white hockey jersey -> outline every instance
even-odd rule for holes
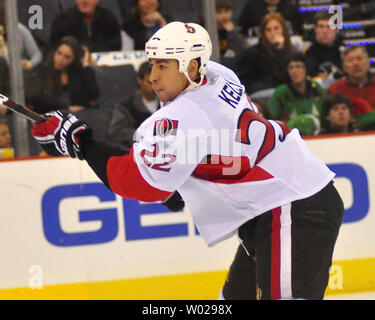
[[[195,224],[206,243],[211,246],[233,235],[243,223],[269,210],[315,194],[328,184],[335,175],[327,166],[309,150],[296,129],[291,131],[283,124],[277,121],[267,120],[260,116],[255,105],[250,102],[238,78],[230,69],[211,61],[208,66],[207,81],[199,87],[187,90],[166,104],[143,123],[137,131],[137,142],[133,145],[134,159],[144,180],[157,189],[168,191],[178,191],[182,196],[192,215]]]

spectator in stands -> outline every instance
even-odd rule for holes
[[[6,61],[3,57],[0,57],[0,93],[4,94],[5,96],[9,95],[10,89],[9,74],[9,70],[8,65]],[[1,105],[0,106],[0,116],[1,116],[5,115],[8,111],[8,109]]]
[[[365,47],[361,46],[359,47],[348,47],[343,54],[343,69],[346,76],[331,85],[328,90],[328,93],[341,93],[347,96],[353,107],[353,112],[360,121],[359,125],[362,130],[375,129],[375,77],[369,72],[370,68],[369,56]]]
[[[140,86],[140,89],[134,93],[134,95],[125,101],[119,104],[115,107],[108,131],[108,136],[110,140],[119,144],[126,148],[130,148],[133,142],[133,137],[135,130],[139,127],[141,123],[159,108],[159,101],[155,93],[152,88],[150,79],[149,79],[151,71],[151,66],[148,62],[144,62],[140,67],[137,74],[137,80]]]
[[[286,66],[286,72],[288,76],[288,80],[287,83],[277,87],[270,99],[268,105],[268,109],[272,118],[287,122],[296,118],[302,115],[309,115],[312,120],[317,124],[317,128],[320,128],[320,123],[322,115],[322,108],[324,99],[326,94],[324,89],[317,83],[309,79],[309,62],[306,56],[302,53],[294,53],[289,56]],[[303,132],[304,135],[309,135],[314,134],[315,130],[312,132]]]
[[[307,56],[311,62],[312,66],[312,76],[315,77],[327,78],[329,75],[332,80],[325,85],[325,89],[336,79],[342,76],[341,67],[342,64],[341,55],[342,37],[338,29],[330,28],[329,21],[332,15],[327,12],[317,12],[314,17],[314,39],[313,41],[306,51]]]
[[[126,21],[129,17],[131,13],[132,7],[133,7],[136,0],[117,0],[118,6],[119,6],[122,19],[122,21]]]
[[[29,29],[22,24],[18,22],[18,27],[20,39],[21,59],[21,65],[24,70],[31,70],[41,62],[43,58],[42,53]],[[9,62],[9,53],[6,41],[7,35],[3,4],[0,2],[0,47],[2,47],[0,50],[2,56]]]
[[[375,78],[370,73],[370,66],[369,57],[365,47],[361,46],[357,47],[348,47],[343,54],[343,69],[346,76],[332,84],[328,90],[329,93],[339,92],[347,95],[352,102],[358,98],[363,98],[369,103],[372,108],[375,108]]]
[[[35,70],[26,86],[26,93],[27,103],[31,105],[34,110],[40,113],[45,113],[52,110],[61,109],[66,109],[72,112],[78,112],[85,108],[90,108],[97,107],[97,100],[99,96],[99,91],[94,72],[91,67],[83,67],[82,63],[82,59],[84,55],[83,49],[78,40],[71,36],[66,36],[60,41],[55,50],[51,51],[47,56],[44,62]]]
[[[219,47],[220,55],[226,57],[233,57],[239,54],[246,46],[246,40],[243,34],[240,33],[240,27],[233,22],[233,5],[231,0],[216,0],[216,17],[218,28],[218,33]]]
[[[0,159],[14,158],[14,150],[12,146],[12,142],[11,135],[8,123],[5,119],[0,118]]]
[[[161,0],[136,0],[130,16],[127,21],[125,21],[122,27],[123,33],[123,50],[144,50],[145,44],[148,40],[157,30],[173,20],[171,17],[162,14],[161,9]]]
[[[246,49],[239,55],[237,64],[234,68],[246,89],[249,94],[261,90],[273,88],[286,82],[285,65],[287,56],[295,50],[290,39],[289,33],[282,15],[278,13],[271,13],[264,16],[260,25],[260,38],[259,43]]]
[[[286,20],[290,30],[290,34],[302,34],[302,30],[301,15],[298,14],[298,9],[296,4],[291,1],[287,0],[248,0],[241,11],[238,23],[241,27],[242,33],[247,36],[253,33],[257,34],[257,30],[260,25],[263,18],[266,14],[274,12],[279,12]]]
[[[98,66],[97,62],[90,52],[88,47],[84,45],[82,46],[84,53],[84,55],[82,59],[82,64],[84,67],[88,67],[89,66],[94,67]]]
[[[352,106],[349,100],[346,96],[342,94],[337,93],[327,95],[323,105],[323,115],[322,128],[319,134],[344,133],[353,132],[357,131],[355,124],[355,120],[353,116],[352,110]]]
[[[13,145],[12,144],[11,136],[8,124],[6,120],[2,118],[0,118],[0,148],[9,148]]]
[[[76,0],[76,5],[68,9],[57,17],[53,22],[50,33],[50,49],[54,49],[56,45],[63,37],[68,35],[73,36],[79,40],[82,44],[87,46],[91,52],[116,51],[121,50],[121,36],[119,23],[113,13],[109,10],[99,5],[99,0]]]

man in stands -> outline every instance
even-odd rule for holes
[[[86,45],[90,52],[114,51],[121,50],[121,41],[120,26],[113,13],[99,5],[100,0],[76,0],[76,5],[68,9],[57,17],[52,24],[50,35],[50,44],[52,47],[58,43],[64,36],[70,35],[75,37],[84,45]]]
[[[159,101],[154,90],[152,88],[152,83],[150,80],[151,66],[148,61],[142,63],[137,73],[137,81],[141,88],[135,92],[131,97],[119,103],[114,109],[110,124],[108,130],[108,136],[111,141],[122,145],[122,147],[130,149],[133,143],[133,137],[134,133],[144,120],[145,120],[159,108]]]
[[[370,66],[369,57],[365,47],[348,47],[343,54],[343,70],[346,76],[332,84],[328,89],[328,93],[341,93],[347,96],[352,104],[354,113],[360,121],[360,127],[364,130],[375,128],[375,78],[370,73]]]
[[[331,73],[340,73],[341,63],[342,65],[340,50],[341,43],[342,43],[339,29],[330,27],[329,22],[331,15],[327,12],[319,12],[314,17],[314,39],[310,47],[307,49],[306,54],[311,62],[312,70],[312,76],[319,76],[323,75],[325,76]]]

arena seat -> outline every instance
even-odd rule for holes
[[[100,93],[99,104],[102,105],[112,104],[126,99],[132,95],[139,87],[137,80],[137,76],[135,71],[132,65],[120,65],[122,66],[102,67],[95,67],[94,69],[97,82],[99,87]]]
[[[113,108],[101,107],[97,109],[92,109],[88,108],[81,111],[76,114],[78,118],[85,121],[93,130],[93,136],[96,140],[103,141],[108,140],[107,133],[108,129],[113,113]]]

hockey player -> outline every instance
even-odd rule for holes
[[[189,208],[199,232],[209,247],[238,233],[240,244],[221,295],[226,299],[322,299],[327,285],[334,247],[344,213],[343,203],[332,182],[334,175],[323,162],[310,152],[297,130],[289,130],[284,123],[263,118],[248,98],[237,76],[230,70],[219,64],[209,61],[212,47],[208,32],[202,27],[194,23],[171,22],[155,33],[146,44],[145,52],[152,66],[150,81],[163,106],[138,127],[134,145],[129,154],[107,142],[94,141],[90,127],[74,116],[58,111],[51,114],[49,120],[33,125],[32,134],[50,155],[66,155],[86,161],[107,187],[123,197],[152,202],[161,201],[173,210],[179,210],[185,202]]]

